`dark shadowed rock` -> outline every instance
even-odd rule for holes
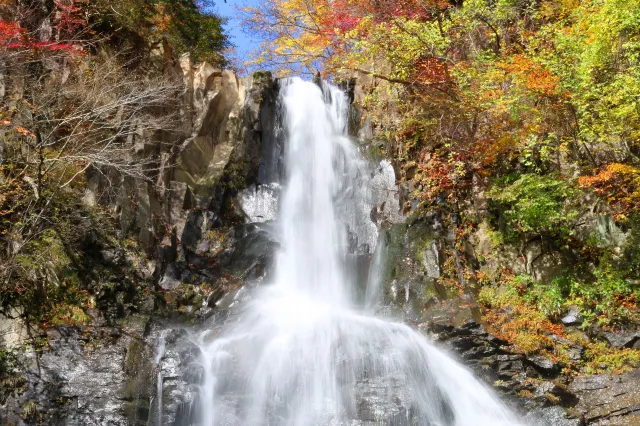
[[[245,279],[254,279],[267,276],[271,268],[274,254],[279,246],[274,233],[270,224],[250,224],[239,226],[235,228],[235,244],[221,256],[220,261],[223,266],[224,270],[233,275]]]
[[[560,365],[552,360],[544,356],[540,355],[533,355],[525,358],[527,363],[531,365],[534,368],[541,374],[546,377],[550,377],[554,376],[558,374],[560,370]]]
[[[521,355],[499,355],[495,357],[497,363],[496,370],[499,378],[503,380],[508,380],[523,373],[524,367]]]
[[[536,386],[534,393],[534,396],[544,405],[559,405],[565,407],[573,407],[578,403],[578,399],[574,392],[572,392],[570,388],[565,385],[558,382],[544,381]]]

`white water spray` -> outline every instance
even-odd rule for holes
[[[164,380],[162,367],[161,363],[166,351],[166,336],[169,330],[163,330],[159,333],[154,362],[157,369],[156,384],[156,399],[155,404],[157,411],[157,424],[162,426],[163,422],[163,380]]]
[[[287,178],[280,211],[282,250],[278,253],[274,282],[261,288],[235,322],[231,324],[212,342],[202,345],[205,372],[199,422],[204,426],[363,426],[367,425],[428,426],[512,426],[520,423],[472,374],[431,344],[419,333],[404,324],[390,322],[362,313],[356,306],[353,274],[349,269],[345,216],[353,202],[351,182],[356,172],[353,164],[360,162],[357,151],[346,135],[347,99],[340,90],[294,79],[283,83],[282,96],[288,132],[286,151]],[[376,289],[366,296],[371,307]]]

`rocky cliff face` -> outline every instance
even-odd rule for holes
[[[504,399],[536,426],[632,425],[638,422],[639,404],[638,394],[633,388],[638,375],[638,369],[622,374],[591,374],[587,372],[567,372],[587,359],[594,347],[585,347],[590,338],[598,345],[616,350],[640,350],[636,331],[614,332],[583,328],[577,311],[564,312],[562,320],[565,329],[543,336],[554,341],[567,357],[564,361],[554,356],[544,356],[534,352],[526,354],[512,343],[489,332],[493,324],[487,323],[473,277],[458,275],[456,256],[462,256],[466,247],[455,244],[455,238],[435,213],[419,219],[414,218],[385,227],[381,235],[386,247],[380,266],[382,271],[384,306],[382,310],[413,324],[450,351],[459,361],[473,369],[475,373],[498,391]],[[585,337],[581,344],[563,337],[579,333]],[[527,272],[533,274],[537,268],[530,268]],[[512,320],[517,320],[517,314],[511,313]],[[526,259],[519,259],[522,263],[523,272]],[[515,261],[507,265],[520,267]],[[550,267],[558,267],[552,262]]]
[[[121,307],[110,315],[98,309],[91,313],[90,326],[52,328],[46,331],[31,328],[22,322],[20,312],[7,313],[0,318],[3,369],[0,416],[1,424],[27,424],[110,425],[149,424],[157,393],[156,385],[158,322],[167,317],[177,324],[211,315],[216,302],[226,294],[240,287],[239,281],[263,274],[275,244],[266,227],[247,225],[247,216],[238,200],[238,194],[247,187],[256,188],[278,181],[281,170],[280,158],[282,150],[276,115],[277,82],[267,72],[240,79],[230,71],[217,69],[206,63],[196,65],[186,56],[175,62],[172,72],[182,76],[184,84],[179,113],[181,125],[176,132],[155,134],[139,133],[130,138],[131,155],[153,160],[157,167],[146,180],[124,177],[108,167],[88,171],[84,203],[112,210],[119,224],[118,238],[133,234],[148,256],[134,259],[131,253],[111,247],[99,230],[88,229],[85,236],[94,235],[98,265],[105,270],[135,271],[150,284],[124,309],[125,295],[115,287],[113,293],[114,302]],[[160,380],[169,386],[171,376]],[[97,280],[108,280],[106,275]]]

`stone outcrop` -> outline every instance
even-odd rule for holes
[[[588,375],[573,377],[562,376],[560,365],[545,357],[534,355],[528,356],[518,353],[506,342],[486,332],[483,326],[473,321],[457,327],[432,321],[423,325],[431,336],[458,356],[460,361],[471,367],[479,377],[495,388],[510,405],[523,413],[524,417],[534,425],[539,426],[635,425],[640,423],[640,369],[620,375],[607,374],[592,376]]]
[[[640,369],[619,376],[607,375],[577,377],[570,386],[571,390],[575,393],[579,401],[574,407],[586,425],[607,425],[628,426],[640,424]]]
[[[20,385],[12,390],[0,407],[0,423],[4,425],[54,425],[63,424],[72,426],[101,425],[123,426],[132,425],[146,425],[151,400],[155,394],[149,386],[153,381],[153,367],[149,361],[154,351],[145,342],[147,321],[146,317],[132,317],[116,326],[110,326],[103,322],[96,324],[94,329],[83,331],[62,327],[50,330],[43,336],[31,336],[47,340],[47,350],[32,348],[20,353],[19,361],[23,369],[16,383]]]
[[[480,306],[476,303],[473,283],[468,281],[464,287],[451,286],[445,274],[456,274],[455,265],[444,263],[444,250],[451,249],[447,233],[437,215],[390,226],[385,230],[386,262],[382,269],[384,308],[414,324],[446,348],[464,364],[468,365],[481,378],[500,393],[505,400],[536,426],[635,425],[638,421],[638,394],[633,388],[638,379],[639,369],[622,375],[609,374],[598,376],[574,376],[562,374],[565,365],[541,355],[524,355],[508,342],[490,334],[481,323]],[[601,331],[597,338],[614,348],[639,349],[640,343],[636,329],[623,331]],[[566,346],[565,350],[572,362],[579,362],[585,354],[585,347],[551,334],[552,339],[560,340]],[[559,319],[572,330],[579,330],[583,320],[579,310],[569,308]],[[529,258],[529,272],[535,272],[542,250],[521,258],[523,274],[527,273],[526,263]],[[618,391],[621,398],[612,397]]]
[[[508,243],[492,244],[487,222],[479,224],[478,228],[470,237],[474,256],[483,259],[482,271],[490,276],[495,276],[501,269],[508,268],[516,275],[528,275],[536,282],[549,283],[555,278],[563,275],[566,271],[589,262],[574,250],[563,246],[553,239],[539,235],[520,239]],[[615,253],[624,257],[624,252],[635,250],[634,246],[627,244],[628,233],[619,228],[602,202],[591,195],[584,195],[581,200],[582,206],[572,228],[572,234],[579,241],[585,242],[596,239],[602,247],[607,247]],[[487,218],[486,207],[487,200],[482,192],[473,199],[473,213],[480,218]]]
[[[183,78],[184,88],[178,114],[181,125],[176,133],[155,135],[137,135],[132,142],[133,146],[141,146],[140,155],[151,156],[159,167],[159,172],[145,181],[122,177],[112,170],[90,171],[88,177],[89,185],[85,199],[95,201],[114,208],[118,214],[123,235],[135,229],[140,244],[151,254],[155,278],[164,290],[174,290],[186,279],[190,284],[213,280],[211,274],[185,273],[194,258],[200,259],[199,268],[205,263],[211,264],[213,256],[205,248],[216,245],[211,234],[216,232],[219,237],[226,235],[233,225],[245,222],[245,216],[252,213],[243,211],[238,200],[238,193],[247,187],[278,182],[281,165],[282,142],[277,130],[277,81],[268,73],[257,73],[250,77],[238,78],[232,71],[216,69],[208,63],[194,64],[187,55],[177,61],[173,72]]]
[[[178,115],[181,126],[173,132],[149,135],[141,131],[130,139],[132,155],[151,158],[157,166],[146,179],[125,178],[112,169],[88,170],[84,203],[98,204],[117,213],[121,236],[136,234],[138,244],[146,250],[149,259],[132,259],[122,249],[104,242],[100,230],[87,230],[87,238],[93,241],[88,249],[96,260],[96,282],[86,285],[95,287],[97,307],[88,325],[80,328],[54,327],[45,331],[27,328],[17,312],[0,317],[0,369],[0,374],[15,382],[14,389],[0,391],[0,424],[147,425],[153,417],[157,365],[153,363],[157,335],[150,332],[151,318],[171,317],[178,324],[211,315],[214,307],[242,286],[240,281],[265,275],[276,244],[267,226],[245,226],[245,217],[237,202],[237,194],[247,187],[279,180],[281,141],[277,132],[276,104],[278,84],[269,73],[259,73],[240,79],[230,71],[217,69],[206,63],[195,64],[186,56],[175,62],[173,73],[182,77],[184,84]],[[140,313],[140,328],[120,319],[135,311]],[[147,281],[145,285],[124,287],[119,283],[132,280]],[[126,294],[136,287],[143,294]],[[162,382],[168,384],[172,380],[169,374]],[[113,282],[103,286],[101,280]]]

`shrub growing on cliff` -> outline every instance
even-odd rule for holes
[[[593,176],[584,176],[579,179],[580,185],[584,188],[592,189],[596,194],[606,200],[613,210],[616,218],[620,221],[626,221],[629,215],[640,210],[640,169],[629,165],[615,163],[611,163],[597,173]]]
[[[571,232],[570,228],[572,221],[578,214],[576,207],[573,203],[578,191],[564,180],[552,175],[542,176],[534,174],[523,174],[515,178],[509,177],[497,180],[492,189],[488,193],[488,198],[496,203],[496,211],[504,220],[504,232],[511,237],[519,234],[532,235],[566,236]]]
[[[0,28],[0,46],[2,83],[0,117],[0,218],[0,308],[19,305],[26,307],[25,315],[45,320],[82,322],[87,319],[81,308],[91,306],[88,285],[81,276],[84,266],[72,251],[83,253],[81,243],[70,244],[74,230],[64,230],[66,224],[74,223],[71,228],[79,229],[76,214],[85,209],[78,203],[84,189],[85,172],[91,169],[106,182],[115,184],[126,178],[152,182],[161,167],[151,159],[151,151],[163,150],[162,141],[176,129],[177,102],[182,85],[181,81],[143,67],[132,69],[123,56],[102,52],[98,55],[91,54],[97,42],[81,27],[87,23],[75,17],[89,2],[56,1],[53,6],[71,15],[57,14],[52,18],[29,2],[11,2],[0,6],[0,14],[13,24]],[[50,24],[55,24],[54,35],[47,33]],[[63,43],[62,36],[72,37],[68,43]]]
[[[568,305],[578,302],[578,297],[583,297],[582,313],[587,316],[587,323],[593,318],[604,319],[606,325],[612,325],[610,319],[615,317],[619,320],[630,320],[629,311],[637,316],[638,307],[619,306],[610,292],[630,294],[627,285],[620,282],[613,284],[605,282],[612,279],[597,274],[598,280],[589,284],[569,278],[556,280],[549,284],[534,283],[529,276],[514,276],[505,272],[496,286],[485,286],[479,293],[478,300],[486,309],[484,318],[490,330],[511,343],[524,353],[539,353],[561,362],[570,370],[576,369],[589,373],[608,371],[619,372],[640,366],[640,357],[637,351],[629,349],[618,349],[607,346],[604,342],[592,342],[581,332],[570,332],[558,321],[552,321],[549,317],[557,316]],[[583,347],[586,351],[578,360],[569,356],[569,350],[577,345]],[[605,312],[613,309],[617,312]],[[628,310],[624,314],[621,309]]]
[[[640,321],[640,287],[621,276],[620,272],[603,262],[600,268],[594,271],[595,279],[591,280],[568,278],[569,284],[569,290],[566,304],[576,304],[581,308],[581,312],[585,319],[585,325],[594,324],[610,327],[635,323]]]
[[[91,167],[104,173],[107,181],[111,173],[147,180],[152,178],[151,172],[159,167],[148,156],[138,138],[144,135],[151,141],[160,131],[169,131],[176,125],[172,115],[180,84],[166,79],[126,73],[117,58],[98,59],[47,57],[36,63],[41,65],[45,60],[62,65],[66,59],[73,64],[69,75],[56,71],[42,72],[35,66],[34,72],[16,62],[8,65],[8,75],[15,81],[25,81],[25,89],[10,85],[7,90],[14,100],[11,107],[0,111],[4,134],[3,148],[4,158],[0,185],[7,190],[0,198],[2,234],[11,241],[9,256],[17,255],[22,245],[41,232],[42,221],[51,215],[52,201],[82,180],[84,172]]]
[[[97,25],[97,29],[108,35],[126,37],[126,34],[135,35],[150,45],[155,45],[165,37],[171,47],[181,54],[189,51],[196,60],[209,62],[215,65],[223,66],[227,63],[222,53],[231,45],[222,27],[224,20],[212,12],[214,2],[209,0],[91,0],[89,8]]]
[[[495,287],[486,286],[479,292],[478,301],[488,308],[485,317],[493,332],[516,345],[518,349],[526,353],[534,353],[547,350],[553,343],[549,336],[550,333],[558,333],[559,328],[546,317],[545,313],[534,305],[526,301],[523,297],[531,283],[531,279],[527,276],[514,276],[508,275],[501,281],[499,286]]]

